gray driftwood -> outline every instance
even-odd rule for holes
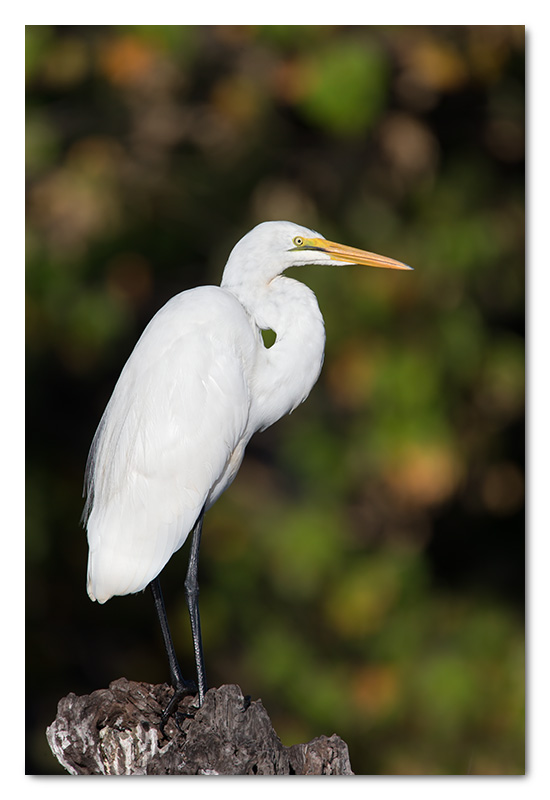
[[[70,774],[139,775],[169,774],[236,775],[250,774],[263,775],[290,774],[320,775],[352,775],[347,744],[336,735],[319,737],[308,743],[285,747],[280,741],[260,700],[250,702],[235,684],[209,690],[201,709],[193,708],[194,697],[184,697],[180,703],[177,714],[167,722],[164,733],[159,730],[160,716],[173,691],[167,684],[156,685],[134,682],[122,678],[111,683],[108,689],[98,690],[87,696],[68,695],[59,702],[57,716],[46,732],[51,751]]]

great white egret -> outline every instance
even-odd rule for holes
[[[183,680],[170,635],[158,575],[193,530],[185,588],[190,615],[198,682],[198,701],[201,705],[207,687],[202,652],[198,606],[197,566],[203,515],[235,478],[251,436],[292,411],[307,398],[320,373],[324,355],[325,336],[324,323],[314,293],[303,284],[282,274],[288,268],[301,265],[364,265],[405,270],[411,268],[398,261],[326,240],[317,232],[287,221],[263,222],[248,233],[232,248],[220,286],[203,286],[180,293],[167,302],[149,322],[122,371],[93,440],[86,469],[86,505],[84,511],[89,546],[88,595],[102,604],[113,596],[140,592],[150,584],[168,653],[171,678],[176,691],[162,718],[165,723],[180,696],[192,686]],[[260,330],[274,330],[276,342],[267,349]]]

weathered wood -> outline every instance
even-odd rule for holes
[[[226,685],[209,691],[201,708],[193,708],[194,697],[183,698],[174,717],[169,719],[162,733],[159,728],[161,714],[173,691],[167,684],[156,685],[134,682],[122,678],[111,683],[108,689],[98,690],[87,696],[68,695],[59,702],[57,716],[46,732],[51,751],[70,774],[138,775],[153,774],[272,775],[276,774],[353,775],[346,743],[336,735],[319,737],[308,743],[285,747],[280,741],[260,700],[254,701],[244,697],[238,685]]]

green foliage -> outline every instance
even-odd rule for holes
[[[218,282],[227,254],[240,236],[263,219],[293,219],[333,239],[402,259],[415,268],[410,274],[359,268],[292,271],[316,292],[327,326],[327,356],[319,383],[304,406],[252,441],[235,484],[206,515],[201,558],[201,604],[208,675],[212,685],[233,682],[262,699],[286,745],[336,730],[348,743],[355,772],[385,774],[516,774],[524,772],[523,504],[524,500],[524,30],[518,27],[178,26],[27,26],[27,525],[29,772],[55,772],[43,733],[62,694],[94,691],[120,676],[162,682],[167,669],[147,596],[112,600],[102,608],[91,604],[85,594],[86,544],[79,522],[84,464],[94,431],[124,361],[150,317],[171,295],[194,285]],[[182,595],[186,552],[174,555],[162,578],[184,672],[193,670],[186,608]]]
[[[328,43],[312,52],[304,66],[309,78],[309,84],[298,104],[298,108],[305,118],[326,131],[344,135],[363,134],[373,125],[383,106],[387,96],[387,66],[384,58],[377,48],[364,42],[338,40]]]

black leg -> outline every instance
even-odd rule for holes
[[[198,583],[198,563],[204,510],[199,517],[193,529],[189,562],[185,585],[186,595],[190,618],[197,675],[198,691],[199,696],[198,701],[201,707],[207,688],[203,654],[198,601],[199,590]]]
[[[157,576],[150,584],[157,613],[161,627],[165,647],[169,663],[171,682],[175,688],[182,684],[187,684],[191,687],[192,683],[184,681],[178,662],[169,627],[159,578]]]
[[[198,562],[204,510],[199,517],[193,529],[188,569],[185,582],[185,590],[190,617],[197,677],[198,690],[198,706],[202,705],[207,688],[203,654],[198,601],[199,590],[198,585]],[[181,699],[186,694],[194,694],[197,690],[197,686],[192,682],[184,680],[181,672],[170,632],[159,578],[157,577],[150,584],[153,597],[162,632],[170,670],[171,681],[175,691],[173,696],[163,713],[161,720],[161,730]]]
[[[184,680],[179,666],[170,632],[163,597],[158,576],[150,584],[155,606],[161,627],[164,642],[169,664],[171,681],[175,691],[173,696],[163,713],[161,720],[161,729],[163,729],[165,724],[182,697],[186,694],[192,694],[196,693],[196,687],[193,682]]]

